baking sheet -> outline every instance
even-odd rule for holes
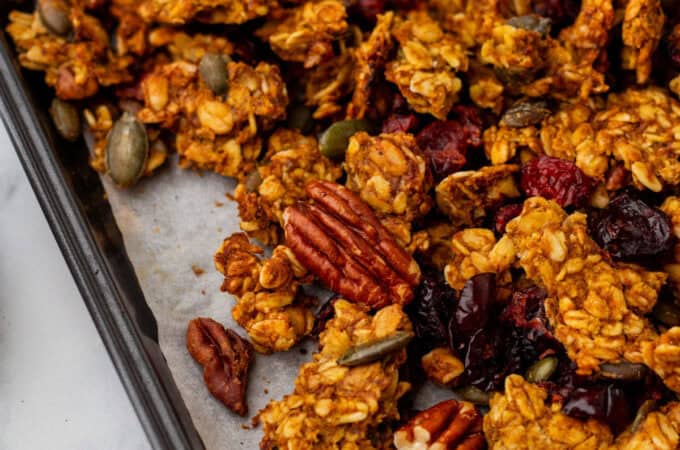
[[[250,429],[250,419],[272,399],[278,399],[291,392],[300,364],[309,360],[317,344],[308,340],[287,352],[264,356],[257,353],[250,377],[248,392],[249,417],[243,418],[229,411],[209,394],[203,382],[202,369],[188,354],[185,345],[186,324],[195,317],[210,317],[245,336],[245,332],[230,317],[235,299],[219,290],[223,277],[213,266],[213,255],[223,239],[234,232],[239,231],[237,205],[225,196],[235,188],[235,181],[215,174],[179,169],[174,154],[163,170],[128,190],[117,189],[106,176],[102,178],[112,209],[147,302],[157,320],[160,346],[197,429],[208,449],[257,449],[262,435],[260,428]],[[427,385],[419,394],[416,404],[428,405],[439,399],[451,397],[450,393]],[[193,269],[203,270],[199,276]]]

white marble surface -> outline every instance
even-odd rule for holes
[[[151,448],[146,438],[88,313],[25,176],[4,127],[0,123],[0,449],[101,450],[139,450]]]

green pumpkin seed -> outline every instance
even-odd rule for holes
[[[491,393],[485,392],[474,386],[471,385],[455,390],[458,396],[464,400],[479,405],[488,405],[491,397]]]
[[[622,362],[620,363],[605,363],[600,366],[600,371],[598,375],[603,378],[626,381],[634,381],[641,380],[645,375],[647,370],[645,365],[626,362]]]
[[[199,72],[204,82],[211,90],[216,95],[226,95],[228,88],[228,74],[226,66],[229,60],[228,56],[214,53],[206,53],[201,59],[199,66]]]
[[[528,369],[525,377],[527,381],[534,383],[546,381],[554,374],[558,364],[558,360],[555,356],[550,356],[540,360],[535,363]]]
[[[70,141],[76,141],[81,135],[81,120],[80,115],[76,107],[70,103],[54,98],[49,109],[49,111],[55,127],[61,136]]]
[[[329,158],[338,160],[343,159],[351,136],[360,131],[369,131],[373,128],[368,120],[347,119],[333,124],[324,131],[319,140],[319,145],[321,153],[325,156]]]
[[[652,312],[653,316],[660,322],[668,326],[680,326],[680,307],[670,301],[660,300],[655,306]]]
[[[304,133],[308,133],[312,130],[313,124],[313,117],[311,109],[302,104],[294,104],[289,110],[287,116],[287,127],[291,129],[297,129]]]
[[[248,192],[253,192],[257,191],[263,180],[262,179],[259,170],[255,169],[248,175],[245,181],[245,187]]]
[[[126,111],[116,122],[108,135],[106,153],[108,173],[116,184],[122,187],[128,187],[137,182],[144,172],[149,151],[149,144],[146,130],[143,124],[132,115]]]
[[[626,431],[631,431],[629,432],[634,433],[649,413],[653,411],[657,408],[657,402],[654,400],[648,399],[641,404],[633,421],[629,426]]]
[[[412,333],[400,331],[392,335],[375,341],[353,347],[347,350],[337,361],[337,364],[350,367],[367,364],[377,361],[388,355],[406,347],[413,337]]]
[[[547,102],[543,100],[525,100],[516,103],[507,110],[503,115],[500,122],[503,125],[516,128],[526,127],[538,123],[551,114],[551,111]]]
[[[38,13],[42,23],[51,32],[60,36],[65,36],[71,31],[70,10],[68,3],[62,0],[39,0],[37,7]]]
[[[506,23],[516,28],[518,28],[539,33],[544,38],[550,33],[552,21],[548,18],[533,14],[530,15],[516,16],[508,19]]]

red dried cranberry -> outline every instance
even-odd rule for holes
[[[481,273],[467,280],[462,290],[451,321],[450,328],[453,333],[464,336],[469,336],[485,326],[489,318],[489,312],[493,302],[495,301],[495,283],[496,281],[494,273]]]
[[[618,387],[611,385],[603,387],[576,388],[567,399],[562,408],[564,413],[570,416],[585,420],[593,418],[599,421],[607,423],[615,434],[620,433],[632,421],[634,414],[633,410],[630,406],[624,390]]]
[[[674,27],[671,33],[667,36],[665,44],[670,59],[675,66],[675,67],[680,68],[680,24]]]
[[[572,24],[579,12],[580,8],[580,2],[577,0],[534,0],[532,3],[533,11],[537,14],[544,17],[550,18],[552,22],[553,30],[557,31],[567,25]]]
[[[519,215],[521,213],[523,206],[522,204],[509,204],[501,207],[497,210],[494,219],[494,225],[495,229],[498,234],[505,234],[505,228],[508,222]]]
[[[586,204],[596,184],[589,178],[572,162],[558,158],[542,155],[523,165],[521,173],[521,187],[528,196],[541,196],[545,198],[554,200],[562,206],[582,206]]]
[[[334,296],[325,302],[320,308],[315,315],[315,321],[314,326],[311,332],[311,336],[316,339],[318,339],[319,335],[324,331],[328,322],[333,318],[335,313],[334,308],[335,303],[339,297]]]
[[[358,0],[355,6],[356,11],[364,18],[370,21],[374,21],[377,15],[382,13],[385,10],[386,0]]]
[[[646,263],[651,262],[657,257],[669,251],[673,243],[671,223],[667,215],[658,209],[650,206],[641,199],[628,192],[623,192],[610,201],[606,209],[589,211],[588,220],[589,231],[594,240],[602,247],[615,259],[625,261]]]
[[[423,280],[415,291],[415,300],[407,307],[406,311],[412,322],[417,339],[421,346],[427,347],[426,351],[437,346],[446,345],[448,341],[448,326],[452,311],[455,305],[456,291],[447,284],[440,272],[426,271],[423,275]]]
[[[415,114],[398,114],[392,113],[383,123],[381,132],[384,133],[407,132],[411,132],[417,128],[419,121]]]
[[[460,106],[452,110],[457,119],[433,122],[418,133],[417,138],[418,145],[428,158],[435,177],[441,179],[461,169],[466,164],[466,154],[469,147],[478,147],[481,143],[481,136],[482,122],[476,109],[472,107]]]

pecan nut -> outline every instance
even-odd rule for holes
[[[394,444],[397,450],[450,450],[461,449],[470,450],[481,449],[485,447],[485,439],[482,429],[482,417],[473,404],[467,402],[452,400],[448,400],[437,404],[415,416],[412,420],[398,430],[394,435]]]
[[[418,265],[406,251],[398,245],[386,229],[382,226],[373,212],[362,200],[348,189],[335,183],[320,181],[313,181],[307,185],[306,190],[310,201],[289,207],[283,212],[286,243],[300,263],[313,273],[332,290],[353,301],[366,304],[374,308],[379,308],[392,303],[405,304],[413,299],[413,287],[419,283],[421,274]]]
[[[189,353],[204,369],[204,381],[210,393],[237,414],[244,416],[247,412],[246,394],[249,368],[253,357],[253,350],[252,345],[230,329],[225,329],[220,323],[208,318],[195,318],[189,322],[186,339]]]

